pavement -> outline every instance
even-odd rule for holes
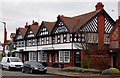
[[[61,68],[59,68],[47,67],[48,70],[47,73],[59,75],[68,76],[76,77],[77,78],[77,77],[86,76],[102,76],[99,74],[88,73],[84,73],[74,72],[66,72],[61,70]]]

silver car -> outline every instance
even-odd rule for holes
[[[40,63],[35,61],[28,61],[24,62],[22,70],[23,73],[44,73],[44,75],[47,71],[47,68]]]

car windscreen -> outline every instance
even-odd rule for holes
[[[34,62],[29,62],[30,65],[35,66],[43,66],[41,63],[37,62],[36,62],[32,61]]]
[[[20,62],[22,61],[18,58],[10,58],[11,62]]]

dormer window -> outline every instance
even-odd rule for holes
[[[43,27],[40,32],[40,35],[48,35],[48,32],[46,28],[44,27]]]
[[[20,32],[19,31],[17,38],[18,39],[22,39],[23,38]]]
[[[63,22],[61,22],[57,25],[61,26],[64,25]]]
[[[28,36],[29,37],[34,37],[34,35],[32,31],[29,31]]]
[[[59,23],[56,30],[55,29],[55,33],[59,33],[63,32],[63,33],[68,31],[63,22],[59,22]]]

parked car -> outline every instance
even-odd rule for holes
[[[23,73],[44,73],[44,75],[47,71],[47,68],[44,66],[42,66],[44,65],[40,63],[35,61],[27,61],[25,62],[24,62],[22,70]]]
[[[1,63],[0,64],[2,69],[12,70],[13,69],[22,69],[23,65],[23,64],[20,58],[18,57],[3,57]]]

